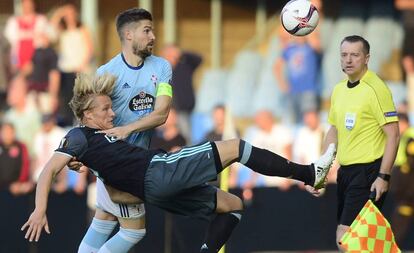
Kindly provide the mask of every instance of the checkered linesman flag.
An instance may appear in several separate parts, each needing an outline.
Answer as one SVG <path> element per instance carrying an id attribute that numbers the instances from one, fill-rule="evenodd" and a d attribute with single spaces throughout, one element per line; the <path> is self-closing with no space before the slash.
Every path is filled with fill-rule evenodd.
<path id="1" fill-rule="evenodd" d="M 367 202 L 351 225 L 347 232 L 343 236 L 340 241 L 341 246 L 349 253 L 372 253 L 370 252 L 379 253 L 400 253 L 401 251 L 398 247 L 395 241 L 394 236 L 389 223 L 370 199 Z"/>

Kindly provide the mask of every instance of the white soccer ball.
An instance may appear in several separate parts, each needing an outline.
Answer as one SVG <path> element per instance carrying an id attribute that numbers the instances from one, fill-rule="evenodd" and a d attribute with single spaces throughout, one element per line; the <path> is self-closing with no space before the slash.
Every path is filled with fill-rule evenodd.
<path id="1" fill-rule="evenodd" d="M 281 15 L 281 22 L 286 31 L 293 35 L 300 36 L 304 36 L 309 34 L 315 29 L 317 25 L 319 20 L 319 16 L 318 12 L 316 8 L 310 1 L 306 0 L 291 0 L 286 4 L 282 10 Z"/>

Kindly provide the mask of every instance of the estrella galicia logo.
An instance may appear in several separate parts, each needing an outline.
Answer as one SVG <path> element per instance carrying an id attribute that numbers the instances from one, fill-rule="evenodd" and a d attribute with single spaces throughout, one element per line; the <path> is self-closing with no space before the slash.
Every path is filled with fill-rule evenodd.
<path id="1" fill-rule="evenodd" d="M 130 110 L 135 113 L 139 115 L 145 115 L 153 111 L 153 108 L 155 100 L 153 96 L 142 91 L 141 92 L 130 100 L 129 105 Z"/>

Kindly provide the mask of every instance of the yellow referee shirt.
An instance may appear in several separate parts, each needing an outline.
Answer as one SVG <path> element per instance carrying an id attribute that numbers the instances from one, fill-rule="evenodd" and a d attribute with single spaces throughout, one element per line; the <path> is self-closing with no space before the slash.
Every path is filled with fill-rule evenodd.
<path id="1" fill-rule="evenodd" d="M 337 159 L 341 165 L 346 165 L 371 162 L 383 156 L 385 147 L 386 137 L 381 127 L 390 122 L 394 122 L 398 121 L 397 113 L 392 99 L 392 95 L 389 89 L 383 81 L 373 72 L 368 70 L 362 78 L 359 84 L 354 87 L 350 88 L 347 85 L 348 80 L 343 80 L 335 86 L 331 99 L 331 105 L 328 120 L 331 125 L 335 126 L 338 132 L 338 146 Z"/>

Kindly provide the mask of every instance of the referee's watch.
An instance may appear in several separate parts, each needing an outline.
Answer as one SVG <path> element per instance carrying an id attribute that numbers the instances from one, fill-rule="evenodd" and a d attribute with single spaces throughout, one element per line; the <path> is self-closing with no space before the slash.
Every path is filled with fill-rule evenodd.
<path id="1" fill-rule="evenodd" d="M 385 181 L 389 182 L 391 177 L 391 176 L 390 174 L 380 173 L 379 173 L 377 177 L 378 177 L 384 180 Z"/>

